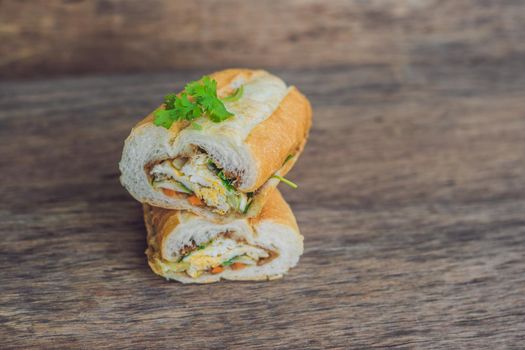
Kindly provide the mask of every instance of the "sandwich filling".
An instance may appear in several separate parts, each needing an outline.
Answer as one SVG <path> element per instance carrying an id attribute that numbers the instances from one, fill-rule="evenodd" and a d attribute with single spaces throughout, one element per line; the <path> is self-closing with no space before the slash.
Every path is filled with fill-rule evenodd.
<path id="1" fill-rule="evenodd" d="M 165 160 L 153 166 L 150 171 L 151 181 L 153 187 L 158 190 L 162 191 L 166 196 L 173 197 L 185 196 L 191 205 L 202 206 L 206 206 L 216 213 L 223 215 L 231 212 L 246 213 L 253 198 L 253 193 L 242 193 L 236 189 L 237 179 L 226 175 L 224 171 L 205 153 L 201 151 L 195 151 L 191 156 Z"/>
<path id="2" fill-rule="evenodd" d="M 205 273 L 214 274 L 221 273 L 228 269 L 235 270 L 239 270 L 247 267 L 261 265 L 266 263 L 276 257 L 276 253 L 260 247 L 249 244 L 242 240 L 233 239 L 230 234 L 226 233 L 218 236 L 205 244 L 197 245 L 193 242 L 188 246 L 183 247 L 180 251 L 176 261 L 168 261 L 163 259 L 155 258 L 155 262 L 160 269 L 165 273 L 169 272 L 184 273 L 193 278 L 196 278 Z"/>

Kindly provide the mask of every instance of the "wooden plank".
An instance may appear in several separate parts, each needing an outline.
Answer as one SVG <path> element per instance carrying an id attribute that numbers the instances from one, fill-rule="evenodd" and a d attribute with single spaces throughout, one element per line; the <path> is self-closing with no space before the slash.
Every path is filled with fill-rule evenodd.
<path id="1" fill-rule="evenodd" d="M 140 207 L 119 184 L 117 164 L 124 139 L 132 125 L 156 105 L 163 94 L 206 72 L 201 70 L 182 73 L 0 83 L 0 265 L 0 338 L 5 349 L 48 348 L 255 348 L 338 348 L 357 349 L 372 348 L 473 349 L 520 348 L 525 340 L 525 219 L 525 119 L 523 113 L 524 77 L 511 57 L 504 58 L 510 64 L 502 66 L 486 62 L 473 68 L 468 64 L 443 67 L 415 63 L 402 75 L 394 74 L 388 65 L 359 65 L 313 70 L 277 70 L 288 81 L 296 84 L 312 99 L 315 116 L 310 142 L 290 177 L 301 185 L 299 190 L 282 189 L 293 208 L 305 238 L 305 253 L 298 266 L 281 280 L 265 283 L 224 283 L 202 286 L 188 286 L 166 282 L 149 271 L 144 257 L 145 236 Z"/>
<path id="2" fill-rule="evenodd" d="M 468 63 L 474 66 L 487 61 L 503 65 L 502 59 L 512 54 L 523 63 L 525 50 L 525 5 L 524 1 L 428 0 L 415 1 L 406 0 L 351 1 L 345 0 L 273 0 L 261 1 L 229 0 L 213 1 L 205 0 L 185 1 L 181 0 L 133 1 L 108 0 L 90 1 L 74 0 L 26 1 L 2 0 L 0 7 L 0 77 L 9 78 L 44 76 L 75 73 L 140 72 L 210 67 L 252 66 L 302 68 L 330 67 L 352 64 L 386 64 L 399 75 L 412 63 L 420 62 L 448 65 Z"/>

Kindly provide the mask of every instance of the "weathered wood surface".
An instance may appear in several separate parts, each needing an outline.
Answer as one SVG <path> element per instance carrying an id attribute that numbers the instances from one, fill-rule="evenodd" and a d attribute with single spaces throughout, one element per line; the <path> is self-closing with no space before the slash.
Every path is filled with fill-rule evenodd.
<path id="1" fill-rule="evenodd" d="M 242 66 L 289 67 L 325 67 L 350 64 L 387 64 L 395 70 L 402 69 L 409 62 L 430 62 L 442 64 L 496 62 L 512 53 L 525 55 L 525 2 L 520 0 L 309 0 L 220 0 L 157 0 L 153 1 L 89 0 L 1 0 L 0 5 L 0 77 L 29 77 L 62 74 L 104 72 L 131 72 L 187 68 Z"/>
<path id="2" fill-rule="evenodd" d="M 522 348 L 525 341 L 525 127 L 523 62 L 508 56 L 505 65 L 493 64 L 438 66 L 413 64 L 399 76 L 383 65 L 362 65 L 316 70 L 277 70 L 286 80 L 299 86 L 312 100 L 316 117 L 308 146 L 290 177 L 301 185 L 297 191 L 282 188 L 297 217 L 305 239 L 305 253 L 298 266 L 282 280 L 264 283 L 224 283 L 201 286 L 168 283 L 150 272 L 144 256 L 145 235 L 140 206 L 119 186 L 117 165 L 123 141 L 133 124 L 158 104 L 160 96 L 205 72 L 118 76 L 0 84 L 0 333 L 3 348 L 130 348 L 134 349 L 207 348 L 348 348 L 493 349 Z"/>

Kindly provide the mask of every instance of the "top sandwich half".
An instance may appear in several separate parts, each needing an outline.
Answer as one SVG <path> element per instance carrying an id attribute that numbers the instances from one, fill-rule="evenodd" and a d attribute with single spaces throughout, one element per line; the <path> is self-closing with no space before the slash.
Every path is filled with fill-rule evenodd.
<path id="1" fill-rule="evenodd" d="M 295 163 L 305 144 L 311 124 L 312 112 L 308 100 L 293 86 L 287 86 L 281 79 L 262 70 L 230 69 L 214 73 L 198 81 L 187 85 L 183 93 L 175 95 L 134 127 L 125 142 L 120 167 L 122 184 L 138 201 L 155 206 L 169 209 L 190 210 L 205 217 L 218 220 L 242 216 L 254 217 L 258 214 L 269 195 Z M 186 111 L 192 117 L 184 120 L 176 114 L 179 110 Z M 166 115 L 175 116 L 175 121 L 166 122 Z"/>

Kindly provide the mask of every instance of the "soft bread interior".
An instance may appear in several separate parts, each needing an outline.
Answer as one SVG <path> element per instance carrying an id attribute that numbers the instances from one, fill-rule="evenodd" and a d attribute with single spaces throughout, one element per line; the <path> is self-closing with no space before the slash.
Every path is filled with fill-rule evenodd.
<path id="1" fill-rule="evenodd" d="M 147 251 L 148 261 L 154 272 L 166 278 L 175 280 L 185 283 L 202 283 L 215 282 L 221 279 L 232 280 L 261 280 L 279 278 L 298 262 L 300 256 L 303 252 L 303 238 L 299 233 L 295 219 L 290 209 L 278 191 L 274 191 L 270 196 L 267 204 L 256 219 L 240 219 L 224 224 L 217 224 L 209 222 L 193 214 L 156 208 L 146 205 L 144 207 L 145 220 L 148 231 L 148 247 Z M 225 268 L 223 272 L 217 274 L 205 273 L 195 278 L 191 277 L 184 272 L 173 272 L 163 266 L 160 261 L 175 261 L 179 258 L 180 250 L 186 246 L 210 241 L 223 232 L 231 232 L 234 237 L 238 238 L 251 245 L 263 248 L 277 255 L 266 264 L 249 266 L 239 270 Z"/>

